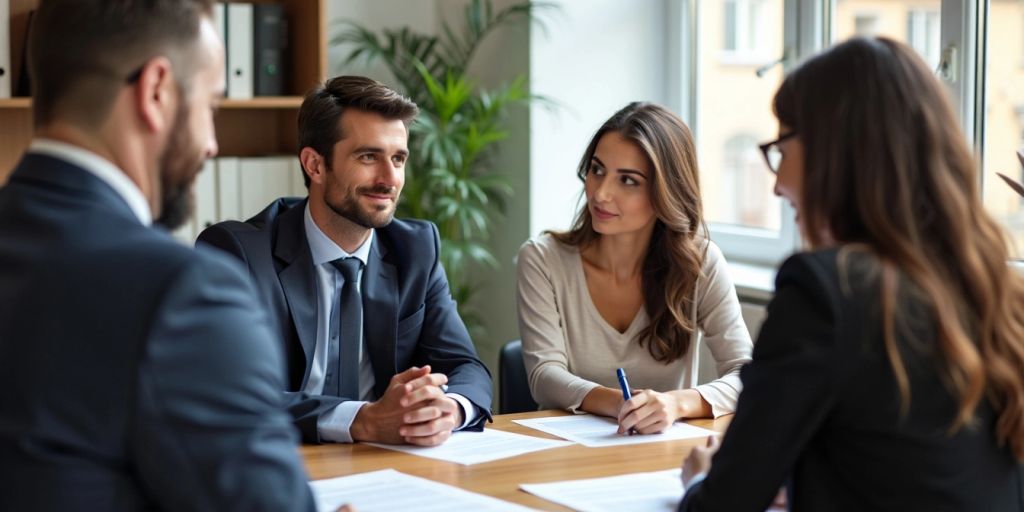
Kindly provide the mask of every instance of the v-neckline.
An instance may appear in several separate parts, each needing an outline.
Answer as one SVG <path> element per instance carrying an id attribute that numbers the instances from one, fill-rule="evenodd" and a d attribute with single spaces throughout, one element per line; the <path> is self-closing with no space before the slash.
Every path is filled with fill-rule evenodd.
<path id="1" fill-rule="evenodd" d="M 587 308 L 592 316 L 595 318 L 605 331 L 619 338 L 623 338 L 632 339 L 635 329 L 639 323 L 639 319 L 644 313 L 644 308 L 642 304 L 633 317 L 630 323 L 625 330 L 621 332 L 608 322 L 598 309 L 591 294 L 584 269 L 584 263 L 581 251 L 576 250 L 577 275 L 585 292 Z"/>

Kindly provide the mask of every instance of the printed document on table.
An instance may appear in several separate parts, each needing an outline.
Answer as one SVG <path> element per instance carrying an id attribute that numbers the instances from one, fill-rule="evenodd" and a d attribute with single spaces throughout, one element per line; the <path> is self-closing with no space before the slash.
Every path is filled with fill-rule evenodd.
<path id="1" fill-rule="evenodd" d="M 635 435 L 621 435 L 617 433 L 618 425 L 614 419 L 586 414 L 581 415 L 513 420 L 514 422 L 567 440 L 576 442 L 588 447 L 599 447 L 635 444 L 703 437 L 719 434 L 713 431 L 683 423 L 676 422 L 665 431 L 659 434 Z"/>
<path id="2" fill-rule="evenodd" d="M 623 511 L 640 512 L 675 512 L 683 494 L 683 487 L 680 477 L 681 469 L 629 474 L 608 477 L 537 484 L 520 484 L 521 489 L 549 501 L 583 512 Z"/>
<path id="3" fill-rule="evenodd" d="M 425 457 L 468 465 L 512 457 L 531 452 L 571 445 L 575 443 L 566 441 L 547 439 L 490 429 L 481 432 L 455 431 L 448 440 L 441 445 L 432 447 L 422 447 L 406 445 L 391 445 L 367 443 L 379 447 Z"/>
<path id="4" fill-rule="evenodd" d="M 318 511 L 330 512 L 345 504 L 350 504 L 359 512 L 391 512 L 403 510 L 415 510 L 419 512 L 449 512 L 453 510 L 478 510 L 518 512 L 532 510 L 518 505 L 429 480 L 404 474 L 390 469 L 349 476 L 309 482 L 316 500 Z"/>

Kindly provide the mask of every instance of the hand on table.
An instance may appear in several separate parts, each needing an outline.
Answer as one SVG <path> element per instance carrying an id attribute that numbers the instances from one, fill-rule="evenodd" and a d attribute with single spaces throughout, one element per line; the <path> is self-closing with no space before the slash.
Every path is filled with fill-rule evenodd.
<path id="1" fill-rule="evenodd" d="M 704 447 L 698 446 L 693 448 L 683 463 L 682 472 L 682 481 L 685 489 L 694 478 L 699 475 L 706 475 L 710 469 L 712 456 L 718 451 L 720 443 L 717 436 L 709 436 Z"/>
<path id="2" fill-rule="evenodd" d="M 624 434 L 632 430 L 642 434 L 650 434 L 664 432 L 680 415 L 677 399 L 671 395 L 650 390 L 643 390 L 633 395 L 631 399 L 623 403 L 618 414 L 619 434 Z"/>
<path id="3" fill-rule="evenodd" d="M 441 388 L 448 380 L 444 374 L 430 374 L 430 365 L 419 368 L 415 367 L 393 376 L 385 393 L 378 401 L 363 406 L 356 415 L 350 430 L 354 440 L 399 444 L 403 443 L 431 446 L 443 443 L 462 422 L 462 410 L 454 400 L 446 396 Z"/>

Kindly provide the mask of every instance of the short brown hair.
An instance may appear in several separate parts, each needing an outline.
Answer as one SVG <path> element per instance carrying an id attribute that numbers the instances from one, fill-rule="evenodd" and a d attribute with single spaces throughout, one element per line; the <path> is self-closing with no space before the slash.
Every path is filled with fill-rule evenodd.
<path id="1" fill-rule="evenodd" d="M 94 126 L 106 117 L 120 88 L 147 60 L 159 55 L 167 57 L 175 68 L 175 75 L 179 89 L 187 93 L 190 80 L 197 68 L 191 50 L 198 41 L 200 18 L 212 16 L 212 0 L 43 0 L 33 18 L 29 44 L 28 63 L 32 84 L 34 121 L 37 126 L 45 125 L 60 116 Z"/>
<path id="2" fill-rule="evenodd" d="M 418 114 L 419 109 L 413 101 L 375 80 L 360 76 L 340 76 L 328 80 L 307 93 L 298 113 L 298 129 L 299 149 L 310 147 L 319 153 L 327 162 L 331 161 L 334 145 L 344 137 L 340 128 L 341 117 L 346 109 L 353 109 L 375 113 L 389 120 L 401 120 L 408 126 Z M 304 180 L 308 189 L 310 182 L 309 176 L 303 171 Z"/>

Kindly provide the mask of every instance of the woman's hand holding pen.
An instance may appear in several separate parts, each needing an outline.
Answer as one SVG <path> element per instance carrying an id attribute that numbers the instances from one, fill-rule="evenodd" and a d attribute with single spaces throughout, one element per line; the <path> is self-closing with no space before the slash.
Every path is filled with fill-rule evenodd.
<path id="1" fill-rule="evenodd" d="M 641 434 L 650 434 L 662 432 L 681 416 L 678 400 L 672 395 L 651 390 L 643 390 L 636 393 L 622 404 L 618 414 L 619 434 L 628 433 L 631 429 Z"/>

